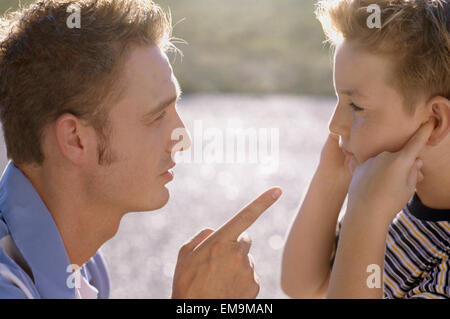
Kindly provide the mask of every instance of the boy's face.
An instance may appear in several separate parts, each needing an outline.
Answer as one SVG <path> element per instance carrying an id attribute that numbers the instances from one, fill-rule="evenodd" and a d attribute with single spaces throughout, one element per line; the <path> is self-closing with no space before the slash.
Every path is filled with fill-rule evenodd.
<path id="1" fill-rule="evenodd" d="M 425 120 L 424 109 L 421 102 L 416 105 L 417 109 L 414 114 L 408 114 L 404 108 L 402 96 L 387 83 L 392 69 L 391 61 L 385 57 L 373 55 L 360 50 L 350 43 L 344 41 L 337 49 L 334 64 L 334 84 L 338 101 L 329 125 L 330 132 L 340 136 L 340 145 L 346 155 L 353 156 L 359 164 L 384 151 L 394 152 L 400 150 L 409 139 Z"/>

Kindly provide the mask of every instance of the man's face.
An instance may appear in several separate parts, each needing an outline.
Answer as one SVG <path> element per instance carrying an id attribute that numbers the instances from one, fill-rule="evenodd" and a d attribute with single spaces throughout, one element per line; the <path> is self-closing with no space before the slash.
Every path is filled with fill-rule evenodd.
<path id="1" fill-rule="evenodd" d="M 392 68 L 390 60 L 384 57 L 374 55 L 361 51 L 348 42 L 343 42 L 337 49 L 335 57 L 334 70 L 334 83 L 338 102 L 334 113 L 329 125 L 330 132 L 340 136 L 340 143 L 343 150 L 348 155 L 354 157 L 359 164 L 384 151 L 394 152 L 400 150 L 422 123 L 424 118 L 422 103 L 418 103 L 415 114 L 408 114 L 404 108 L 402 97 L 396 90 L 388 85 L 388 80 Z"/>
<path id="2" fill-rule="evenodd" d="M 185 127 L 177 112 L 176 103 L 181 93 L 171 67 L 165 54 L 158 48 L 154 46 L 134 48 L 124 68 L 126 88 L 122 100 L 113 106 L 109 114 L 108 133 L 109 137 L 108 150 L 113 159 L 112 164 L 102 165 L 92 157 L 90 175 L 92 181 L 89 188 L 96 201 L 100 200 L 104 203 L 122 211 L 146 211 L 160 208 L 166 204 L 169 198 L 169 193 L 165 185 L 172 180 L 172 173 L 167 171 L 174 166 L 171 156 L 172 147 L 178 142 L 171 139 L 172 130 Z"/>

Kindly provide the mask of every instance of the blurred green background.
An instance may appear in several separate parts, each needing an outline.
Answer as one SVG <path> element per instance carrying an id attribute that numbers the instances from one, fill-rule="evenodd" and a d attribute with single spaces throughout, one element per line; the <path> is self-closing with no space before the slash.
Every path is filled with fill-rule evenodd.
<path id="1" fill-rule="evenodd" d="M 171 59 L 177 76 L 185 93 L 271 93 L 307 95 L 333 95 L 332 80 L 332 61 L 330 51 L 323 43 L 324 37 L 321 27 L 314 15 L 314 0 L 177 0 L 156 0 L 166 11 L 170 9 L 175 27 L 173 35 L 183 39 L 189 43 L 176 45 L 185 53 L 183 58 L 172 56 Z M 19 0 L 1 0 L 0 11 L 4 12 L 8 8 L 17 8 Z M 23 5 L 33 0 L 22 0 Z"/>

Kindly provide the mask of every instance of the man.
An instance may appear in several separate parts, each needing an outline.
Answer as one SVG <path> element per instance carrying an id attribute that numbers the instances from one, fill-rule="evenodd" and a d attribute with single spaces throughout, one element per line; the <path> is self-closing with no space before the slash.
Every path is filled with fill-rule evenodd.
<path id="1" fill-rule="evenodd" d="M 128 212 L 156 210 L 164 206 L 170 197 L 165 185 L 172 180 L 173 148 L 179 141 L 171 139 L 172 131 L 185 127 L 177 112 L 176 104 L 181 92 L 165 53 L 170 47 L 170 22 L 160 8 L 150 1 L 126 0 L 49 0 L 36 2 L 20 12 L 10 14 L 3 22 L 0 62 L 0 113 L 8 155 L 11 160 L 4 173 L 0 185 L 0 298 L 105 298 L 109 296 L 109 283 L 106 268 L 97 249 L 117 232 L 122 217 Z M 280 188 L 273 188 L 263 194 L 215 232 L 206 228 L 180 249 L 173 285 L 173 298 L 253 298 L 258 294 L 259 284 L 249 252 L 251 241 L 241 233 L 282 194 Z M 79 26 L 67 22 L 71 12 L 78 15 Z M 187 148 L 191 141 L 183 140 L 183 145 Z"/>

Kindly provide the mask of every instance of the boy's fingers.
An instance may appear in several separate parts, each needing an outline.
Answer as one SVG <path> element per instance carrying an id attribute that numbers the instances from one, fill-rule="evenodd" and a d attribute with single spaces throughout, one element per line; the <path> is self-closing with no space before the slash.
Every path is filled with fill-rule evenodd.
<path id="1" fill-rule="evenodd" d="M 260 215 L 266 210 L 280 197 L 281 193 L 281 188 L 273 188 L 265 192 L 239 212 L 227 222 L 218 229 L 213 236 L 216 239 L 226 239 L 237 240 L 240 235 L 257 220 Z"/>
<path id="2" fill-rule="evenodd" d="M 410 139 L 405 146 L 400 152 L 407 156 L 409 158 L 415 159 L 420 152 L 428 141 L 434 128 L 434 122 L 435 124 L 434 118 L 430 118 L 430 120 L 421 126 L 416 132 Z"/>
<path id="3" fill-rule="evenodd" d="M 418 159 L 417 158 L 414 164 L 409 173 L 407 182 L 409 187 L 412 189 L 415 189 L 416 185 L 423 180 L 423 175 L 420 171 L 423 165 L 423 164 L 422 160 Z"/>

